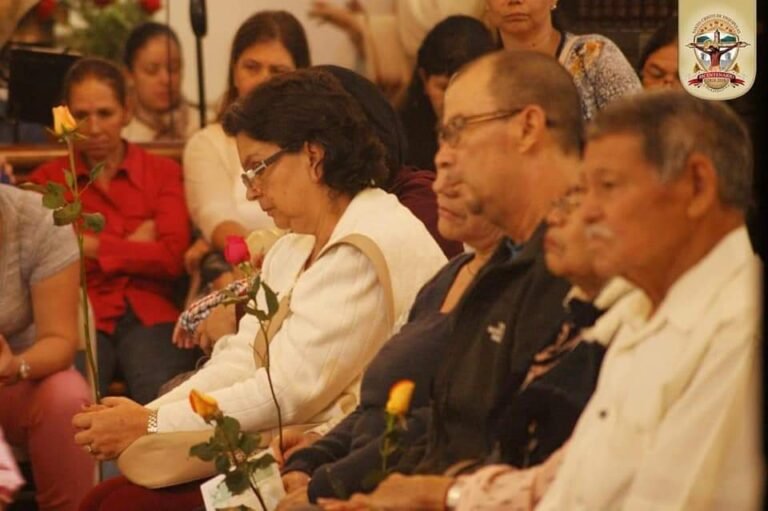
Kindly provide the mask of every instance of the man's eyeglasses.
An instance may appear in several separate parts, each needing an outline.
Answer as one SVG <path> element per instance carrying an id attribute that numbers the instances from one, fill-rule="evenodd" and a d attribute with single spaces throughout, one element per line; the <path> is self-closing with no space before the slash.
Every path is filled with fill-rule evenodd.
<path id="1" fill-rule="evenodd" d="M 584 195 L 587 192 L 583 186 L 574 186 L 566 191 L 566 193 L 561 197 L 552 202 L 552 208 L 564 215 L 568 215 L 580 206 Z"/>
<path id="2" fill-rule="evenodd" d="M 254 179 L 258 176 L 287 152 L 289 152 L 289 149 L 281 149 L 265 159 L 256 162 L 241 174 L 241 179 L 245 187 L 249 189 L 254 186 Z"/>
<path id="3" fill-rule="evenodd" d="M 460 115 L 453 118 L 448 123 L 437 128 L 438 134 L 438 139 L 454 148 L 459 142 L 461 132 L 468 126 L 481 123 L 505 119 L 516 115 L 523 111 L 523 108 L 508 110 L 503 110 L 467 116 Z"/>

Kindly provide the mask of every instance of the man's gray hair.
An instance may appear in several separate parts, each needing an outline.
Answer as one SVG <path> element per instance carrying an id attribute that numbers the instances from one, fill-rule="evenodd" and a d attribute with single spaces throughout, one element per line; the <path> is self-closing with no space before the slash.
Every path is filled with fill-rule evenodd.
<path id="1" fill-rule="evenodd" d="M 618 100 L 599 113 L 587 129 L 587 142 L 610 134 L 627 133 L 640 135 L 643 140 L 643 149 L 646 160 L 658 169 L 663 180 L 671 180 L 680 174 L 688 157 L 694 152 L 701 153 L 711 159 L 719 180 L 719 196 L 722 203 L 744 210 L 750 205 L 752 194 L 753 150 L 748 130 L 744 123 L 732 109 L 721 102 L 699 99 L 681 91 L 662 91 L 637 94 Z"/>

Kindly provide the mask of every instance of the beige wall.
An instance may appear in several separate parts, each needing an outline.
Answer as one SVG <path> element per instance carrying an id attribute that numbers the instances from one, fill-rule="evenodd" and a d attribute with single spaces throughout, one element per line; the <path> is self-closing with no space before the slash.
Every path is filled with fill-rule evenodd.
<path id="1" fill-rule="evenodd" d="M 241 22 L 256 11 L 268 9 L 284 9 L 295 15 L 304 26 L 307 32 L 313 64 L 332 63 L 355 69 L 358 64 L 354 50 L 346 35 L 333 27 L 310 19 L 306 14 L 313 0 L 207 0 L 208 22 L 208 34 L 203 40 L 206 93 L 206 101 L 210 108 L 214 108 L 226 85 L 229 47 L 233 36 Z M 165 0 L 164 4 L 170 6 L 170 13 L 164 8 L 154 16 L 155 21 L 164 22 L 168 19 L 170 24 L 177 32 L 182 42 L 185 66 L 183 84 L 184 93 L 193 103 L 198 101 L 195 44 L 189 20 L 189 0 Z M 360 0 L 370 12 L 386 12 L 392 9 L 393 0 Z M 343 6 L 346 0 L 327 0 Z"/>

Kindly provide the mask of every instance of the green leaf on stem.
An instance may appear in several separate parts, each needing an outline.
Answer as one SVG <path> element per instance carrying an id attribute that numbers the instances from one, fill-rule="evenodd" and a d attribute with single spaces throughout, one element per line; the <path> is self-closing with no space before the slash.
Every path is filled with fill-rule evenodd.
<path id="1" fill-rule="evenodd" d="M 260 470 L 269 468 L 276 460 L 270 454 L 266 454 L 254 460 L 249 463 L 250 465 L 251 471 Z"/>
<path id="2" fill-rule="evenodd" d="M 241 438 L 239 444 L 239 448 L 244 452 L 246 456 L 249 456 L 259 448 L 259 440 L 258 435 L 244 434 Z"/>
<path id="3" fill-rule="evenodd" d="M 226 474 L 230 469 L 230 462 L 229 457 L 225 454 L 220 454 L 216 456 L 214 461 L 217 472 L 222 474 Z"/>
<path id="4" fill-rule="evenodd" d="M 278 310 L 279 306 L 279 302 L 277 294 L 265 283 L 263 283 L 262 286 L 266 298 L 268 318 L 272 318 Z"/>
<path id="5" fill-rule="evenodd" d="M 234 470 L 227 473 L 225 477 L 225 483 L 231 493 L 235 495 L 241 494 L 243 492 L 249 487 L 248 477 L 242 470 Z"/>
<path id="6" fill-rule="evenodd" d="M 217 453 L 215 449 L 210 442 L 206 442 L 197 444 L 191 447 L 189 455 L 194 456 L 204 461 L 212 461 L 215 457 Z"/>
<path id="7" fill-rule="evenodd" d="M 90 182 L 94 182 L 98 177 L 99 175 L 103 170 L 105 166 L 105 162 L 101 162 L 97 164 L 90 170 L 89 177 Z"/>
<path id="8" fill-rule="evenodd" d="M 240 424 L 237 419 L 228 416 L 224 416 L 222 421 L 220 424 L 220 428 L 225 436 L 225 439 L 228 445 L 235 446 L 239 445 Z"/>
<path id="9" fill-rule="evenodd" d="M 96 212 L 97 213 L 83 213 L 83 217 L 84 225 L 85 229 L 89 230 L 95 233 L 101 232 L 104 228 L 105 224 L 105 220 L 104 216 L 100 213 Z"/>
<path id="10" fill-rule="evenodd" d="M 80 201 L 75 201 L 59 209 L 57 209 L 53 212 L 54 224 L 58 226 L 67 225 L 73 223 L 80 216 L 82 209 Z"/>
<path id="11" fill-rule="evenodd" d="M 46 208 L 55 210 L 63 207 L 67 205 L 65 197 L 65 188 L 60 183 L 48 182 L 45 186 L 43 193 L 42 203 Z"/>

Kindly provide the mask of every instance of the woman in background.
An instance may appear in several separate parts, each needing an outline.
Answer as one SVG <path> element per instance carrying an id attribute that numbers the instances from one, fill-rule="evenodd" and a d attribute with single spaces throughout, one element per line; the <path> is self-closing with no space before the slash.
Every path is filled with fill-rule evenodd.
<path id="1" fill-rule="evenodd" d="M 406 133 L 408 145 L 407 163 L 421 169 L 435 169 L 434 158 L 438 146 L 435 128 L 442 109 L 443 97 L 450 78 L 460 67 L 480 56 L 495 49 L 494 41 L 486 26 L 476 19 L 466 16 L 452 16 L 440 22 L 429 32 L 418 50 L 416 67 L 399 112 Z"/>
<path id="2" fill-rule="evenodd" d="M 185 265 L 189 274 L 206 284 L 224 275 L 218 283 L 225 284 L 232 280 L 231 269 L 221 255 L 228 236 L 246 236 L 255 229 L 274 228 L 274 222 L 256 203 L 246 200 L 244 186 L 240 178 L 242 170 L 234 138 L 225 134 L 219 121 L 207 126 L 192 136 L 185 147 L 183 160 L 185 192 L 191 218 L 201 234 L 185 255 Z M 304 29 L 294 16 L 284 11 L 263 11 L 253 15 L 239 27 L 231 46 L 228 84 L 219 112 L 219 120 L 231 104 L 274 75 L 310 66 L 310 56 Z"/>
<path id="3" fill-rule="evenodd" d="M 198 352 L 178 349 L 170 342 L 174 324 L 180 312 L 174 302 L 174 286 L 183 273 L 183 255 L 189 243 L 189 221 L 182 190 L 181 170 L 175 161 L 151 154 L 121 138 L 121 131 L 129 119 L 124 78 L 121 70 L 105 59 L 85 58 L 73 65 L 66 75 L 63 95 L 85 138 L 76 142 L 76 177 L 87 181 L 89 169 L 103 161 L 104 167 L 94 183 L 81 193 L 84 211 L 102 213 L 106 220 L 105 229 L 98 234 L 86 233 L 84 240 L 89 295 L 95 315 L 98 341 L 99 384 L 103 395 L 119 369 L 127 384 L 129 394 L 140 403 L 149 402 L 157 396 L 160 385 L 179 373 L 193 369 Z M 33 171 L 29 179 L 39 184 L 50 182 L 65 183 L 64 170 L 70 164 L 65 156 L 42 165 Z"/>
<path id="4" fill-rule="evenodd" d="M 672 17 L 659 27 L 649 39 L 642 51 L 638 66 L 642 84 L 645 89 L 670 88 L 682 88 L 678 72 L 678 17 Z"/>
<path id="5" fill-rule="evenodd" d="M 581 98 L 583 118 L 587 121 L 613 100 L 622 96 L 641 91 L 641 85 L 633 68 L 621 51 L 610 39 L 598 34 L 576 35 L 560 29 L 553 20 L 553 14 L 557 7 L 557 0 L 486 0 L 487 18 L 491 26 L 498 31 L 499 41 L 502 48 L 509 49 L 538 51 L 556 57 L 573 77 Z"/>
<path id="6" fill-rule="evenodd" d="M 146 22 L 133 29 L 126 42 L 123 56 L 127 74 L 133 116 L 130 122 L 124 129 L 122 134 L 125 139 L 131 142 L 173 141 L 184 141 L 199 128 L 199 119 L 195 111 L 182 96 L 181 89 L 182 61 L 180 43 L 176 34 L 168 25 L 152 22 Z"/>

